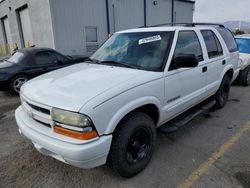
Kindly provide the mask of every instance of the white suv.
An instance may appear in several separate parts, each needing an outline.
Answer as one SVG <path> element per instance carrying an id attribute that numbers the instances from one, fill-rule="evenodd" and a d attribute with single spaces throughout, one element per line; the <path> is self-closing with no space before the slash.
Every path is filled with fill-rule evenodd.
<path id="1" fill-rule="evenodd" d="M 121 176 L 128 177 L 134 176 L 145 168 L 151 159 L 156 139 L 156 129 L 162 125 L 166 126 L 169 121 L 205 100 L 214 96 L 216 107 L 221 108 L 227 103 L 231 83 L 239 74 L 238 66 L 239 56 L 237 46 L 231 32 L 222 26 L 193 25 L 169 27 L 165 26 L 141 28 L 118 32 L 112 35 L 97 52 L 92 55 L 88 61 L 52 72 L 38 77 L 26 83 L 22 88 L 20 93 L 22 104 L 16 111 L 16 119 L 20 133 L 32 141 L 36 149 L 42 153 L 74 166 L 84 168 L 91 168 L 105 164 L 108 159 Z"/>
<path id="2" fill-rule="evenodd" d="M 250 34 L 246 34 L 244 35 L 239 35 L 235 37 L 239 48 L 240 58 L 241 65 L 240 66 L 240 72 L 237 81 L 242 85 L 246 86 L 250 85 Z"/>

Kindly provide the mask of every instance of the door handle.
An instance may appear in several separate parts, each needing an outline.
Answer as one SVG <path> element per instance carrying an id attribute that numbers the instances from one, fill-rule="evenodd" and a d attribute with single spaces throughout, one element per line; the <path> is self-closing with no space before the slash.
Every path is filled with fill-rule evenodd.
<path id="1" fill-rule="evenodd" d="M 222 63 L 222 65 L 225 65 L 226 64 L 226 60 L 223 60 Z"/>
<path id="2" fill-rule="evenodd" d="M 206 66 L 202 68 L 202 72 L 205 73 L 203 72 L 207 72 L 207 66 Z"/>

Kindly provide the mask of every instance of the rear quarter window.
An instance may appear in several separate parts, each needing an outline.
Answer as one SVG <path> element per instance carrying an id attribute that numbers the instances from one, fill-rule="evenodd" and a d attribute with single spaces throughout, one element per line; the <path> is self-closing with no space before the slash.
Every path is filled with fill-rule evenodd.
<path id="1" fill-rule="evenodd" d="M 50 51 L 43 51 L 36 53 L 36 57 L 35 55 L 36 60 L 36 64 L 40 65 L 49 64 L 55 63 L 57 59 L 56 58 L 55 56 L 50 53 L 48 52 Z"/>
<path id="2" fill-rule="evenodd" d="M 229 30 L 225 28 L 216 28 L 217 30 L 220 34 L 224 40 L 228 48 L 229 52 L 234 52 L 238 51 L 238 47 L 233 35 L 230 30 Z"/>

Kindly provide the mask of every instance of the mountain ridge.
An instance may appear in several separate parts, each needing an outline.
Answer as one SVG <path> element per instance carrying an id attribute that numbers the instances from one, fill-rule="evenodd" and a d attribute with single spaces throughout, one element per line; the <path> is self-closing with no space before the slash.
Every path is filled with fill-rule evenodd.
<path id="1" fill-rule="evenodd" d="M 241 21 L 241 24 L 240 21 L 236 21 L 236 20 L 234 21 L 227 21 L 223 23 L 224 26 L 232 30 L 236 30 L 239 29 L 239 25 L 240 27 L 241 30 L 250 31 L 250 22 L 246 21 Z"/>

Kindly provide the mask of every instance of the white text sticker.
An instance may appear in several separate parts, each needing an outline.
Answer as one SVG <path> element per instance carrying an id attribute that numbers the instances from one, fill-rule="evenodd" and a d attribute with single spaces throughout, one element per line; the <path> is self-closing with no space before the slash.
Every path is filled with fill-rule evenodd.
<path id="1" fill-rule="evenodd" d="M 155 35 L 157 36 L 147 37 L 149 38 L 140 39 L 138 44 L 140 45 L 146 43 L 155 42 L 153 41 L 158 41 L 162 40 L 161 36 L 159 35 Z"/>

